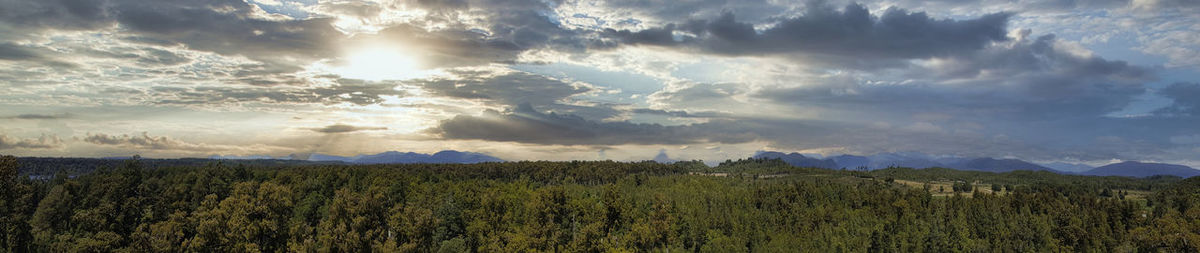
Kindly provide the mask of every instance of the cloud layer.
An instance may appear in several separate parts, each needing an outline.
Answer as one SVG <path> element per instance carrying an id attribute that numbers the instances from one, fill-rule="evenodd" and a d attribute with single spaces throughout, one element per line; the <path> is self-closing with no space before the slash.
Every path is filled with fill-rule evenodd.
<path id="1" fill-rule="evenodd" d="M 996 13 L 969 20 L 934 19 L 923 13 L 891 8 L 878 15 L 873 15 L 863 5 L 851 4 L 839 11 L 824 5 L 811 6 L 800 16 L 784 19 L 765 29 L 756 29 L 755 24 L 738 21 L 734 13 L 726 12 L 714 19 L 706 21 L 691 21 L 680 25 L 670 24 L 661 28 L 652 28 L 636 32 L 607 30 L 608 34 L 627 44 L 640 44 L 696 48 L 710 53 L 733 55 L 752 55 L 809 54 L 823 56 L 847 57 L 849 61 L 861 61 L 920 58 L 952 55 L 979 50 L 992 42 L 1006 40 L 1006 27 L 1011 13 Z M 676 39 L 677 32 L 688 36 Z"/>
<path id="2" fill-rule="evenodd" d="M 1200 164 L 1196 125 L 1200 125 L 1199 42 L 1200 6 L 1187 1 L 681 1 L 403 0 L 389 1 L 103 0 L 93 1 L 0 1 L 0 122 L 0 149 L 21 155 L 98 156 L 144 153 L 164 156 L 263 155 L 322 152 L 343 155 L 393 150 L 427 152 L 448 149 L 497 152 L 507 159 L 645 159 L 665 149 L 676 159 L 722 159 L 748 156 L 761 149 L 859 155 L 904 151 L 946 155 L 1008 157 L 1034 160 L 1096 163 L 1111 160 L 1147 160 Z M 362 72 L 391 79 L 363 80 L 351 73 Z"/>

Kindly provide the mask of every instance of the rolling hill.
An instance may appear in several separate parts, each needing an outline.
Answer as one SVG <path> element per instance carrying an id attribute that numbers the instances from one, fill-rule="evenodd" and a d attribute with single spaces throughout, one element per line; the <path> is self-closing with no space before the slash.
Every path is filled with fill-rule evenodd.
<path id="1" fill-rule="evenodd" d="M 1187 166 L 1161 163 L 1145 163 L 1133 161 L 1118 163 L 1106 165 L 1087 171 L 1080 173 L 1084 175 L 1103 176 L 1148 177 L 1158 175 L 1167 175 L 1183 177 L 1185 178 L 1200 175 L 1200 171 Z"/>

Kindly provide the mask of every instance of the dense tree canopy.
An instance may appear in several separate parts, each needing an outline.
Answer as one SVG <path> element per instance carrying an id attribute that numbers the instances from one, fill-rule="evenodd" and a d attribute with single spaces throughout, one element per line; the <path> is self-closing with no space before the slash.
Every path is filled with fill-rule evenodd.
<path id="1" fill-rule="evenodd" d="M 463 165 L 423 164 L 401 165 L 312 165 L 266 166 L 218 163 L 151 168 L 134 159 L 114 167 L 99 167 L 92 173 L 41 178 L 20 174 L 16 159 L 0 158 L 0 245 L 3 251 L 93 252 L 127 250 L 169 252 L 345 252 L 493 252 L 548 251 L 585 252 L 670 250 L 684 252 L 795 251 L 974 251 L 1200 251 L 1200 179 L 1134 179 L 1073 176 L 1037 177 L 1040 173 L 962 173 L 933 170 L 892 169 L 872 172 L 794 168 L 775 160 L 730 161 L 712 169 L 690 161 L 667 165 L 650 162 L 518 162 Z M 953 180 L 973 190 L 944 197 L 931 194 L 937 187 L 908 187 L 893 179 L 921 181 Z M 1155 189 L 1146 200 L 1101 195 L 1104 189 L 1117 192 L 1127 189 Z M 990 182 L 992 191 L 973 182 Z"/>

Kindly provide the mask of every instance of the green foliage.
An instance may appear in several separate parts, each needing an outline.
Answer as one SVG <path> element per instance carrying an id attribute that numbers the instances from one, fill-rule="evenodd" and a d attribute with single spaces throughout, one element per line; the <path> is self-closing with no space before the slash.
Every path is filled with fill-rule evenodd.
<path id="1" fill-rule="evenodd" d="M 965 182 L 955 182 L 952 186 L 954 192 L 962 192 L 966 193 L 974 191 L 974 187 L 972 184 Z"/>
<path id="2" fill-rule="evenodd" d="M 889 168 L 869 172 L 876 177 L 890 177 L 918 181 L 952 181 L 971 182 L 980 181 L 995 184 L 1005 184 L 1008 191 L 1013 191 L 1013 185 L 1051 185 L 1057 187 L 1070 187 L 1082 189 L 1126 189 L 1151 191 L 1166 187 L 1182 180 L 1182 178 L 1171 176 L 1155 176 L 1142 179 L 1138 178 L 1112 176 L 1102 177 L 1066 175 L 1043 171 L 1016 171 L 1004 173 L 998 173 L 978 171 L 964 171 L 942 168 L 915 169 L 909 168 Z"/>
<path id="3" fill-rule="evenodd" d="M 0 236 L 4 252 L 96 252 L 119 251 L 194 252 L 514 252 L 540 251 L 581 252 L 684 251 L 695 252 L 789 252 L 798 250 L 824 252 L 1138 251 L 1196 252 L 1200 247 L 1200 179 L 1157 178 L 1139 179 L 1050 175 L 1034 172 L 992 173 L 898 169 L 868 172 L 796 168 L 767 159 L 732 160 L 712 169 L 689 161 L 668 165 L 649 162 L 524 162 L 463 165 L 422 164 L 404 165 L 299 165 L 289 166 L 215 163 L 166 167 L 147 166 L 138 160 L 71 178 L 33 180 L 18 175 L 15 159 L 0 157 Z M 900 180 L 954 182 L 952 191 L 973 193 L 934 198 L 931 185 L 910 189 Z M 1147 201 L 1122 199 L 1123 189 L 1157 189 Z M 974 191 L 974 183 L 990 184 L 995 195 Z"/>
<path id="4" fill-rule="evenodd" d="M 19 178 L 18 165 L 16 159 L 11 156 L 0 156 L 0 251 L 7 252 L 14 252 L 27 251 L 31 248 L 32 240 L 31 228 L 27 222 L 35 207 L 35 188 L 28 179 Z"/>

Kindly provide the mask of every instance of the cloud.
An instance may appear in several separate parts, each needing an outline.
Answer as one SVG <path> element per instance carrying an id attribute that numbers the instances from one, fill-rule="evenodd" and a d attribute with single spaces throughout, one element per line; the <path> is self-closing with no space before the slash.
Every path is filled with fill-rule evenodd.
<path id="1" fill-rule="evenodd" d="M 307 129 L 315 132 L 324 133 L 344 133 L 360 131 L 377 130 L 387 130 L 387 127 L 369 127 L 355 126 L 343 124 L 335 124 L 319 128 L 307 128 Z"/>
<path id="2" fill-rule="evenodd" d="M 408 85 L 416 85 L 431 95 L 484 102 L 489 105 L 499 105 L 512 107 L 522 104 L 529 104 L 535 109 L 572 114 L 589 119 L 605 119 L 617 116 L 621 113 L 610 105 L 602 104 L 579 105 L 580 99 L 574 99 L 574 97 L 597 91 L 592 85 L 575 81 L 559 79 L 542 75 L 505 69 L 485 68 L 450 69 L 449 75 L 430 78 L 404 81 Z"/>
<path id="3" fill-rule="evenodd" d="M 60 69 L 68 69 L 76 67 L 76 65 L 68 62 L 61 61 L 43 56 L 44 55 L 38 51 L 44 51 L 38 48 L 28 46 L 24 46 L 9 42 L 0 42 L 0 60 L 13 61 L 21 61 L 37 63 L 48 66 Z"/>
<path id="4" fill-rule="evenodd" d="M 682 85 L 669 86 L 648 96 L 648 100 L 659 106 L 671 108 L 683 108 L 693 110 L 701 109 L 716 110 L 721 110 L 730 109 L 731 105 L 736 105 L 741 103 L 733 97 L 744 95 L 750 85 L 734 83 L 687 83 Z"/>
<path id="5" fill-rule="evenodd" d="M 353 110 L 356 122 L 377 126 L 394 119 L 412 120 L 403 128 L 436 125 L 428 131 L 447 144 L 500 142 L 492 147 L 535 147 L 513 143 L 567 145 L 574 149 L 624 145 L 768 145 L 785 149 L 843 150 L 864 153 L 912 150 L 986 156 L 1108 158 L 1185 157 L 1174 150 L 1194 136 L 1200 86 L 1189 81 L 1154 90 L 1172 104 L 1142 117 L 1114 118 L 1109 113 L 1138 107 L 1149 83 L 1177 83 L 1193 74 L 1179 67 L 1196 65 L 1194 1 L 1068 1 L 866 1 L 859 5 L 840 0 L 826 2 L 617 0 L 597 1 L 489 0 L 324 1 L 294 2 L 224 0 L 49 0 L 41 1 L 0 1 L 0 84 L 1 114 L 23 133 L 55 128 L 55 133 L 110 131 L 128 120 L 160 120 L 163 129 L 143 129 L 171 136 L 179 119 L 197 111 L 267 115 L 245 124 L 230 121 L 231 129 L 300 129 L 313 132 L 290 138 L 310 140 L 314 131 L 329 140 L 357 136 L 343 133 L 385 129 L 378 127 L 308 122 L 303 129 L 279 121 L 301 114 L 305 120 L 330 119 Z M 420 79 L 375 82 L 347 79 L 329 73 L 322 67 L 341 64 L 343 55 L 369 44 L 398 47 L 424 69 L 440 68 L 442 74 Z M 292 151 L 279 147 L 255 148 L 212 140 L 252 134 L 239 132 L 223 137 L 176 139 L 165 136 L 89 134 L 84 150 L 134 150 L 175 155 L 210 153 L 281 154 Z M 90 124 L 64 126 L 48 119 L 71 118 L 46 112 L 77 111 L 83 105 L 111 116 L 87 115 Z M 1125 59 L 1160 66 L 1138 66 L 1113 59 Z M 393 105 L 415 109 L 398 116 Z M 9 138 L 4 143 L 38 142 Z M 482 115 L 455 115 L 489 109 Z M 611 156 L 623 147 L 607 147 Z M 279 145 L 303 146 L 304 141 Z M 1145 58 L 1140 53 L 1166 56 Z"/>
<path id="6" fill-rule="evenodd" d="M 41 137 L 34 139 L 22 139 L 10 137 L 4 134 L 0 134 L 0 150 L 13 149 L 21 148 L 22 149 L 49 149 L 61 147 L 63 142 L 59 137 L 52 135 L 42 135 Z"/>
<path id="7" fill-rule="evenodd" d="M 756 29 L 755 24 L 736 21 L 735 13 L 727 12 L 714 20 L 688 22 L 680 25 L 670 24 L 660 28 L 647 29 L 635 32 L 607 29 L 605 34 L 626 44 L 637 44 L 697 49 L 709 53 L 725 55 L 783 55 L 801 54 L 818 57 L 852 57 L 851 61 L 864 61 L 898 59 L 919 59 L 960 54 L 981 49 L 993 42 L 1007 40 L 1007 22 L 1012 15 L 1008 13 L 996 13 L 966 20 L 935 19 L 922 12 L 910 12 L 900 9 L 892 8 L 877 16 L 872 15 L 863 5 L 852 4 L 839 11 L 825 5 L 811 5 L 802 16 L 785 19 L 764 29 Z M 689 37 L 675 38 L 677 33 L 689 33 Z"/>
<path id="8" fill-rule="evenodd" d="M 0 18 L 5 23 L 18 25 L 17 34 L 37 34 L 46 30 L 100 30 L 117 26 L 130 35 L 130 41 L 141 42 L 151 42 L 158 45 L 183 45 L 190 49 L 234 56 L 243 56 L 272 65 L 277 69 L 298 70 L 299 59 L 317 60 L 335 54 L 333 47 L 337 41 L 346 37 L 330 25 L 331 20 L 318 18 L 301 20 L 271 19 L 264 17 L 256 6 L 239 0 L 194 1 L 182 0 L 118 0 L 96 1 L 63 0 L 59 1 L 5 1 L 1 7 Z M 161 52 L 153 52 L 151 60 L 177 64 L 180 60 L 166 55 Z"/>
<path id="9" fill-rule="evenodd" d="M 392 82 L 371 82 L 349 79 L 337 79 L 334 85 L 326 87 L 297 87 L 291 86 L 269 87 L 243 87 L 235 86 L 213 87 L 170 87 L 162 86 L 150 88 L 148 98 L 159 104 L 190 105 L 223 105 L 245 103 L 278 104 L 324 104 L 328 105 L 346 103 L 357 105 L 368 105 L 381 103 L 384 96 L 403 96 L 409 94 L 404 91 L 395 89 L 398 85 Z M 269 84 L 273 81 L 266 80 Z"/>
<path id="10" fill-rule="evenodd" d="M 13 43 L 0 43 L 0 60 L 20 60 L 33 59 L 40 58 L 40 56 L 33 52 Z"/>
<path id="11" fill-rule="evenodd" d="M 145 54 L 139 56 L 138 62 L 144 64 L 154 66 L 170 66 L 183 64 L 191 62 L 192 59 L 170 51 L 152 48 L 144 48 Z"/>
<path id="12" fill-rule="evenodd" d="M 130 134 L 113 135 L 98 133 L 89 133 L 81 139 L 85 143 L 126 150 L 137 150 L 141 152 L 147 152 L 161 154 L 169 154 L 176 156 L 189 154 L 206 156 L 215 153 L 242 155 L 249 154 L 279 154 L 298 151 L 296 148 L 269 145 L 260 143 L 236 145 L 230 145 L 190 142 L 166 136 L 156 136 L 150 135 L 146 131 L 139 134 Z"/>
<path id="13" fill-rule="evenodd" d="M 706 123 L 681 126 L 665 126 L 657 124 L 643 124 L 624 122 L 600 122 L 587 120 L 574 115 L 547 114 L 536 111 L 529 104 L 522 104 L 507 114 L 489 110 L 481 116 L 458 115 L 453 118 L 440 122 L 438 126 L 427 131 L 446 139 L 470 139 L 539 144 L 578 145 L 665 144 L 684 144 L 708 142 L 733 143 L 742 143 L 755 140 L 757 136 L 752 133 L 732 128 L 719 129 L 725 126 L 720 123 Z"/>
<path id="14" fill-rule="evenodd" d="M 585 4 L 602 6 L 596 10 L 590 10 L 594 17 L 589 17 L 605 22 L 617 23 L 621 20 L 602 19 L 599 17 L 626 18 L 636 19 L 646 22 L 684 20 L 716 16 L 724 12 L 732 12 L 748 17 L 759 19 L 754 21 L 768 20 L 787 13 L 796 7 L 788 5 L 794 3 L 760 0 L 738 1 L 689 1 L 667 0 L 610 0 L 604 1 L 589 2 Z M 638 23 L 627 21 L 617 25 L 634 25 Z"/>
<path id="15" fill-rule="evenodd" d="M 783 103 L 826 108 L 855 108 L 859 111 L 874 112 L 895 115 L 936 112 L 962 117 L 973 117 L 1023 121 L 1086 117 L 1100 117 L 1125 107 L 1146 90 L 1143 84 L 1153 79 L 1148 70 L 1119 61 L 1112 61 L 1087 54 L 1071 51 L 1070 45 L 1059 42 L 1052 34 L 1029 40 L 1020 36 L 1010 43 L 998 45 L 967 55 L 941 58 L 909 71 L 907 83 L 882 85 L 874 84 L 862 78 L 828 78 L 828 82 L 758 90 L 754 95 Z"/>
<path id="16" fill-rule="evenodd" d="M 1166 107 L 1156 110 L 1156 113 L 1162 115 L 1185 116 L 1200 116 L 1200 83 L 1194 83 L 1178 82 L 1158 91 L 1158 94 L 1171 99 L 1173 103 Z"/>
<path id="17" fill-rule="evenodd" d="M 554 104 L 568 97 L 590 91 L 590 87 L 577 85 L 545 76 L 516 71 L 498 70 L 453 70 L 452 75 L 421 80 L 412 80 L 407 83 L 421 86 L 436 95 L 466 99 L 486 100 L 500 104 L 511 105 L 526 103 L 537 105 L 547 105 Z"/>
<path id="18" fill-rule="evenodd" d="M 88 134 L 82 141 L 98 145 L 117 146 L 136 149 L 155 150 L 196 151 L 201 151 L 208 152 L 217 151 L 238 150 L 229 146 L 192 143 L 187 142 L 165 136 L 152 136 L 145 132 L 140 133 L 142 134 L 128 135 L 123 134 L 119 136 L 99 133 L 95 134 Z"/>
<path id="19" fill-rule="evenodd" d="M 1200 134 L 1196 134 L 1192 135 L 1187 135 L 1173 136 L 1169 138 L 1170 142 L 1173 143 L 1183 145 L 1196 144 L 1200 144 Z"/>
<path id="20" fill-rule="evenodd" d="M 62 1 L 5 1 L 0 9 L 0 20 L 5 23 L 14 24 L 23 29 L 67 29 L 71 30 L 94 29 L 110 25 L 110 13 L 103 5 L 106 1 L 60 0 Z"/>
<path id="21" fill-rule="evenodd" d="M 236 74 L 242 77 L 266 76 L 301 71 L 314 62 L 335 61 L 355 45 L 365 43 L 382 43 L 402 46 L 420 58 L 424 68 L 476 66 L 498 63 L 515 63 L 523 52 L 538 50 L 584 53 L 592 41 L 589 31 L 564 28 L 554 20 L 552 3 L 537 0 L 419 1 L 410 5 L 374 4 L 348 2 L 320 3 L 304 8 L 308 13 L 294 17 L 268 13 L 256 5 L 240 0 L 193 1 L 185 0 L 101 0 L 95 1 L 58 0 L 54 1 L 0 1 L 0 23 L 15 27 L 10 32 L 0 27 L 0 59 L 34 60 L 78 51 L 58 49 L 43 55 L 7 41 L 25 41 L 51 35 L 59 31 L 95 31 L 102 35 L 120 38 L 122 43 L 163 48 L 176 48 L 194 52 L 211 52 L 237 60 L 243 57 L 261 66 L 246 68 Z M 139 56 L 137 62 L 148 67 L 175 66 L 196 60 L 169 50 L 149 48 L 135 55 L 127 50 L 109 56 Z M 387 17 L 397 11 L 411 12 L 425 7 L 429 12 L 425 15 L 397 21 Z M 340 20 L 378 29 L 355 30 L 338 23 Z M 206 64 L 190 71 L 205 71 Z"/>
<path id="22" fill-rule="evenodd" d="M 683 118 L 728 118 L 736 116 L 736 115 L 729 113 L 710 111 L 703 111 L 693 112 L 674 110 L 661 110 L 642 108 L 638 108 L 629 111 L 633 113 L 653 115 L 658 115 Z"/>
<path id="23" fill-rule="evenodd" d="M 52 115 L 46 114 L 21 114 L 2 118 L 9 119 L 13 119 L 36 120 L 41 120 L 58 119 L 73 118 L 75 115 L 68 113 L 61 114 Z"/>
<path id="24" fill-rule="evenodd" d="M 423 58 L 427 59 L 427 64 L 438 67 L 478 66 L 493 63 L 511 64 L 519 60 L 520 54 L 531 51 L 544 51 L 571 54 L 585 54 L 588 48 L 599 42 L 593 36 L 593 31 L 563 27 L 558 19 L 554 6 L 562 3 L 554 1 L 526 0 L 482 0 L 478 1 L 418 1 L 418 5 L 432 10 L 423 20 L 401 24 L 390 25 L 375 36 L 365 36 L 366 41 L 376 38 L 399 42 L 419 48 Z M 430 23 L 445 24 L 434 27 L 425 24 Z"/>
<path id="25" fill-rule="evenodd" d="M 494 63 L 513 63 L 520 53 L 524 51 L 529 47 L 520 47 L 501 38 L 493 37 L 483 31 L 472 31 L 455 29 L 429 30 L 419 26 L 410 24 L 396 24 L 381 31 L 376 35 L 366 35 L 361 38 L 365 41 L 382 40 L 411 45 L 415 52 L 423 59 L 424 67 L 432 68 L 439 67 L 455 67 L 484 65 Z"/>
<path id="26" fill-rule="evenodd" d="M 1193 8 L 1200 8 L 1200 2 L 1192 0 L 1138 0 L 1130 2 L 1130 6 L 1134 8 L 1153 9 L 1183 9 L 1185 10 Z"/>
<path id="27" fill-rule="evenodd" d="M 131 0 L 127 1 L 117 1 L 111 4 L 118 14 L 116 20 L 122 27 L 126 27 L 148 38 L 183 44 L 194 50 L 208 51 L 226 55 L 241 55 L 268 63 L 291 65 L 288 57 L 302 59 L 318 59 L 334 55 L 333 45 L 344 36 L 330 25 L 330 19 L 280 20 L 267 20 L 258 16 L 256 7 L 243 1 L 232 0 L 203 2 L 187 1 Z"/>
<path id="28" fill-rule="evenodd" d="M 193 149 L 199 146 L 193 144 L 187 143 L 164 136 L 157 137 L 148 135 L 148 133 L 144 132 L 139 135 L 123 135 L 119 136 L 103 134 L 89 134 L 83 140 L 86 142 L 99 145 L 123 145 L 146 149 L 162 149 L 166 150 L 183 149 Z"/>
<path id="29" fill-rule="evenodd" d="M 732 111 L 739 116 L 736 128 L 754 133 L 775 147 L 799 150 L 833 148 L 864 154 L 880 152 L 914 151 L 975 156 L 1017 156 L 1029 159 L 1054 159 L 1066 156 L 1099 159 L 1138 156 L 1098 147 L 1093 136 L 1112 135 L 1137 140 L 1155 140 L 1140 144 L 1139 148 L 1147 153 L 1153 150 L 1165 151 L 1171 148 L 1165 135 L 1190 133 L 1186 126 L 1196 123 L 1186 119 L 1118 119 L 1107 116 L 1128 106 L 1147 90 L 1145 83 L 1156 81 L 1157 75 L 1150 69 L 1100 57 L 1074 44 L 1051 35 L 1031 37 L 1028 31 L 1019 31 L 1003 42 L 997 42 L 977 51 L 916 61 L 912 66 L 886 71 L 805 71 L 751 72 L 747 76 L 762 76 L 747 83 L 686 83 L 670 86 L 649 97 L 655 108 L 689 111 L 704 110 Z M 1189 101 L 1186 89 L 1161 90 L 1174 95 L 1177 99 Z M 938 115 L 928 117 L 912 115 Z"/>

